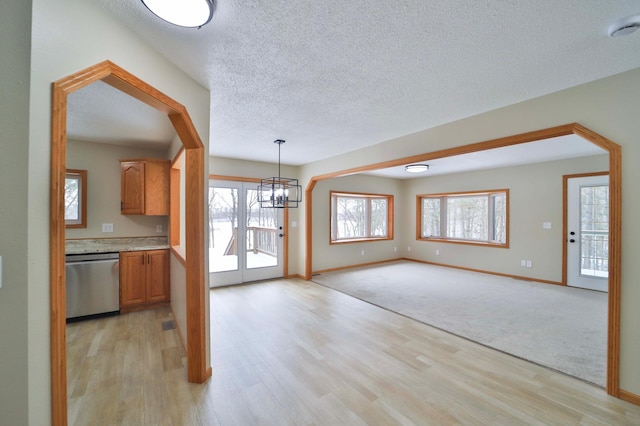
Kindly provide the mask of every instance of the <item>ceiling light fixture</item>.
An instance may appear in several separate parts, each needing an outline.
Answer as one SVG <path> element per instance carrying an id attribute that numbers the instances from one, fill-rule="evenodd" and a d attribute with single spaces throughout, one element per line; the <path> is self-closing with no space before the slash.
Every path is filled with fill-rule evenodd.
<path id="1" fill-rule="evenodd" d="M 279 139 L 273 142 L 278 145 L 278 176 L 262 179 L 258 189 L 258 201 L 261 208 L 297 208 L 302 199 L 302 192 L 301 187 L 298 183 L 298 179 L 281 177 L 280 168 L 281 170 L 281 162 L 280 157 L 281 145 L 285 143 L 285 140 Z"/>
<path id="2" fill-rule="evenodd" d="M 628 17 L 617 20 L 613 24 L 609 26 L 608 31 L 609 37 L 618 37 L 628 35 L 636 31 L 640 26 L 640 14 L 636 14 Z"/>
<path id="3" fill-rule="evenodd" d="M 144 5 L 154 14 L 160 18 L 172 24 L 183 27 L 194 28 L 199 28 L 208 23 L 212 18 L 214 8 L 213 4 L 213 0 L 141 0 Z"/>
<path id="4" fill-rule="evenodd" d="M 409 165 L 405 165 L 405 171 L 409 173 L 421 173 L 425 172 L 429 169 L 429 165 L 425 164 L 413 164 Z"/>

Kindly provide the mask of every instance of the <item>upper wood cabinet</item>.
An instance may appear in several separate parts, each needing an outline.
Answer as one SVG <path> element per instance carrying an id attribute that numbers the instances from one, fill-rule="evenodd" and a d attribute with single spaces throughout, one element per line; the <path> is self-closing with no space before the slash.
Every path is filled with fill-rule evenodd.
<path id="1" fill-rule="evenodd" d="M 169 215 L 169 190 L 170 160 L 141 159 L 139 160 L 121 160 L 121 214 L 164 215 Z"/>

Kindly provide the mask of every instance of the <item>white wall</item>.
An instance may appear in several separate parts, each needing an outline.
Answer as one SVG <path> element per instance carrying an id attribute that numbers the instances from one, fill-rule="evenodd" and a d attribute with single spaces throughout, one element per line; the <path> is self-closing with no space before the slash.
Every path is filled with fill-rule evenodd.
<path id="1" fill-rule="evenodd" d="M 355 175 L 319 181 L 313 192 L 313 244 L 312 248 L 314 272 L 347 266 L 387 260 L 401 257 L 401 228 L 409 225 L 396 216 L 393 240 L 384 240 L 334 244 L 330 244 L 330 191 L 337 191 L 389 195 L 394 195 L 395 214 L 400 215 L 406 203 L 402 193 L 403 184 L 401 180 L 364 175 Z"/>
<path id="2" fill-rule="evenodd" d="M 149 158 L 167 159 L 166 150 L 154 150 L 73 140 L 67 140 L 67 168 L 87 170 L 87 228 L 66 228 L 66 238 L 108 238 L 123 237 L 164 236 L 168 235 L 168 216 L 121 215 L 120 210 L 121 195 L 120 176 L 120 159 Z M 113 223 L 115 232 L 109 233 L 102 233 L 102 223 Z M 164 232 L 156 233 L 156 225 L 161 225 Z"/>
<path id="3" fill-rule="evenodd" d="M 0 179 L 0 253 L 2 259 L 2 270 L 0 296 L 0 425 L 28 425 L 30 405 L 38 401 L 47 409 L 46 390 L 44 396 L 29 389 L 30 376 L 29 341 L 30 317 L 28 311 L 30 293 L 35 286 L 29 270 L 37 263 L 37 259 L 29 258 L 27 213 L 30 207 L 28 203 L 29 179 L 29 89 L 31 6 L 31 0 L 3 2 L 0 7 L 0 109 Z M 40 376 L 40 387 L 49 387 L 46 374 Z M 47 417 L 34 415 L 35 423 Z M 46 349 L 46 341 L 40 347 Z"/>
<path id="4" fill-rule="evenodd" d="M 622 175 L 623 220 L 622 227 L 622 272 L 621 331 L 620 386 L 624 390 L 640 395 L 640 330 L 640 286 L 636 285 L 640 277 L 640 262 L 634 261 L 640 249 L 640 221 L 633 220 L 640 208 L 640 193 L 635 186 L 640 180 L 640 143 L 638 139 L 640 124 L 636 113 L 640 110 L 640 68 L 631 71 L 583 85 L 429 129 L 336 157 L 301 166 L 301 181 L 305 186 L 313 176 L 443 149 L 450 148 L 574 122 L 579 123 L 621 145 L 623 154 Z M 305 270 L 303 257 L 298 265 L 298 270 Z M 300 234 L 300 245 L 304 247 L 304 234 Z"/>
<path id="5" fill-rule="evenodd" d="M 403 245 L 403 257 L 488 271 L 557 282 L 562 281 L 562 251 L 563 175 L 608 171 L 608 155 L 597 156 L 472 172 L 428 177 L 406 180 L 407 202 L 401 212 L 401 220 L 410 226 L 403 227 L 405 245 L 413 247 L 410 253 Z M 494 189 L 509 189 L 509 214 L 510 245 L 508 249 L 484 246 L 451 244 L 434 241 L 416 241 L 416 195 L 421 194 L 490 190 Z M 532 268 L 525 268 L 519 265 L 522 259 L 532 260 Z M 542 222 L 551 222 L 552 229 L 543 229 Z M 437 257 L 436 250 L 440 253 Z"/>
<path id="6" fill-rule="evenodd" d="M 7 169 L 14 174 L 13 179 L 29 173 L 28 182 L 25 178 L 21 194 L 12 198 L 21 209 L 20 215 L 12 214 L 16 221 L 10 225 L 14 254 L 20 258 L 11 263 L 9 280 L 21 288 L 10 298 L 0 297 L 3 317 L 11 318 L 14 327 L 0 326 L 0 340 L 4 343 L 16 343 L 14 353 L 9 357 L 7 369 L 12 371 L 11 375 L 0 383 L 3 397 L 1 404 L 13 411 L 10 424 L 50 424 L 49 274 L 49 215 L 51 82 L 107 59 L 115 63 L 186 106 L 207 151 L 209 130 L 209 92 L 150 48 L 133 33 L 97 4 L 81 0 L 34 0 L 31 18 L 33 26 L 29 21 L 29 2 L 12 2 L 2 5 L 3 67 L 8 58 L 15 59 L 12 73 L 2 75 L 3 80 L 9 76 L 15 98 L 8 107 L 21 117 L 2 125 L 3 129 L 17 128 L 15 164 Z M 30 98 L 28 121 L 29 131 L 27 142 L 25 99 L 28 90 Z M 29 74 L 28 50 L 31 27 L 31 61 Z M 28 198 L 28 209 L 25 208 L 25 194 Z"/>

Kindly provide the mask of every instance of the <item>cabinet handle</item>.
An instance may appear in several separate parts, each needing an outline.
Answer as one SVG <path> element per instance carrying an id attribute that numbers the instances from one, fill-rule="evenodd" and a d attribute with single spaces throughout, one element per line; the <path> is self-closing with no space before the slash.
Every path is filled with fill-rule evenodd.
<path id="1" fill-rule="evenodd" d="M 148 254 L 147 257 L 147 263 L 150 264 L 150 254 Z"/>
<path id="2" fill-rule="evenodd" d="M 142 259 L 142 265 L 146 264 L 145 263 L 145 258 L 143 254 Z"/>

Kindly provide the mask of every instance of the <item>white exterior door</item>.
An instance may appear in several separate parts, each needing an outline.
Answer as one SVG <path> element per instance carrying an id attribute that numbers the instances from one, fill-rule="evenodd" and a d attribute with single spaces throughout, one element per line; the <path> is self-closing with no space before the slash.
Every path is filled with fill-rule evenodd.
<path id="1" fill-rule="evenodd" d="M 577 287 L 608 292 L 608 252 L 609 230 L 609 183 L 608 174 L 599 176 L 579 177 L 568 179 L 567 196 L 567 285 Z"/>
<path id="2" fill-rule="evenodd" d="M 210 239 L 209 257 L 210 287 L 214 287 L 279 277 L 283 277 L 283 243 L 284 237 L 282 209 L 261 209 L 257 201 L 257 183 L 246 182 L 211 180 L 209 187 L 209 225 Z"/>

